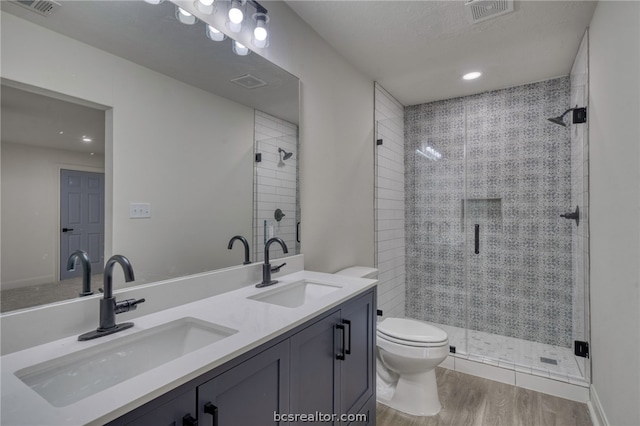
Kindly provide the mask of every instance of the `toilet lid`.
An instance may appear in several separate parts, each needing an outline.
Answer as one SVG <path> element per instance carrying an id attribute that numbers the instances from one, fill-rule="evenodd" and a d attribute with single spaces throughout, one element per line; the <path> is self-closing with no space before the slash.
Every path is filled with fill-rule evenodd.
<path id="1" fill-rule="evenodd" d="M 445 342 L 448 338 L 447 333 L 436 327 L 421 321 L 403 318 L 385 318 L 382 322 L 378 323 L 377 328 L 378 332 L 398 340 L 402 340 L 411 342 L 434 343 Z"/>

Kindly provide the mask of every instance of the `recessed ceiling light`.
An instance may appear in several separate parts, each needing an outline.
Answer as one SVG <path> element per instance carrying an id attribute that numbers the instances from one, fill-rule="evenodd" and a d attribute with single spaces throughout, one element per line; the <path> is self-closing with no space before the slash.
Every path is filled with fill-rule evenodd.
<path id="1" fill-rule="evenodd" d="M 86 136 L 83 136 L 82 139 L 83 142 L 88 143 L 92 142 L 92 139 Z"/>
<path id="2" fill-rule="evenodd" d="M 474 71 L 476 72 L 470 72 L 462 76 L 464 77 L 461 77 L 465 80 L 473 80 L 478 78 L 483 74 L 480 72 Z"/>

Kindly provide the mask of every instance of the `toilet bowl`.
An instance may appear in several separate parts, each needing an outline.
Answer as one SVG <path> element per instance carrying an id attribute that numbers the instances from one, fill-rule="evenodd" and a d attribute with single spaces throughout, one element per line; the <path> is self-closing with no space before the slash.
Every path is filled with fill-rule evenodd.
<path id="1" fill-rule="evenodd" d="M 399 411 L 418 416 L 431 416 L 437 414 L 441 409 L 434 368 L 445 360 L 449 352 L 448 336 L 443 330 L 422 321 L 403 318 L 387 318 L 378 322 L 376 334 L 376 397 L 377 401 Z M 366 278 L 377 278 L 377 269 L 362 267 L 351 267 L 335 273 L 341 275 Z"/>
<path id="2" fill-rule="evenodd" d="M 435 367 L 444 361 L 449 353 L 448 336 L 444 331 L 421 321 L 402 318 L 387 318 L 377 324 L 377 400 L 387 406 L 412 415 L 421 416 L 431 416 L 437 414 L 441 408 L 437 387 L 435 372 Z"/>

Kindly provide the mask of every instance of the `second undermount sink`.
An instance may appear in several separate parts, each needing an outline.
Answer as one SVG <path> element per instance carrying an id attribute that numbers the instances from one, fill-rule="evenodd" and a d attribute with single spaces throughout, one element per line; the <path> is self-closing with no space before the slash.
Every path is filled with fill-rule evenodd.
<path id="1" fill-rule="evenodd" d="M 194 318 L 186 317 L 174 321 L 72 353 L 68 355 L 25 368 L 14 373 L 18 378 L 55 407 L 64 407 L 159 366 L 234 334 L 237 330 L 199 320 Z"/>
<path id="2" fill-rule="evenodd" d="M 247 298 L 254 300 L 277 305 L 291 308 L 295 308 L 313 300 L 316 300 L 342 288 L 341 286 L 321 283 L 305 280 L 301 280 L 296 282 L 255 295 Z"/>

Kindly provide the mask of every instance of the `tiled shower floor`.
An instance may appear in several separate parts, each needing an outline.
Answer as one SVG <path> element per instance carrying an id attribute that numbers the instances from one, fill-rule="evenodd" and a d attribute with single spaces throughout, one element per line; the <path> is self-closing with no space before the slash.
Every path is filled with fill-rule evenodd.
<path id="1" fill-rule="evenodd" d="M 468 329 L 468 345 L 465 345 L 465 329 L 441 324 L 432 324 L 446 331 L 449 337 L 449 344 L 456 347 L 456 357 L 461 358 L 560 381 L 588 387 L 588 383 L 583 374 L 585 360 L 575 356 L 572 349 L 477 331 Z M 557 364 L 542 361 L 541 358 L 551 361 L 555 360 Z"/>

